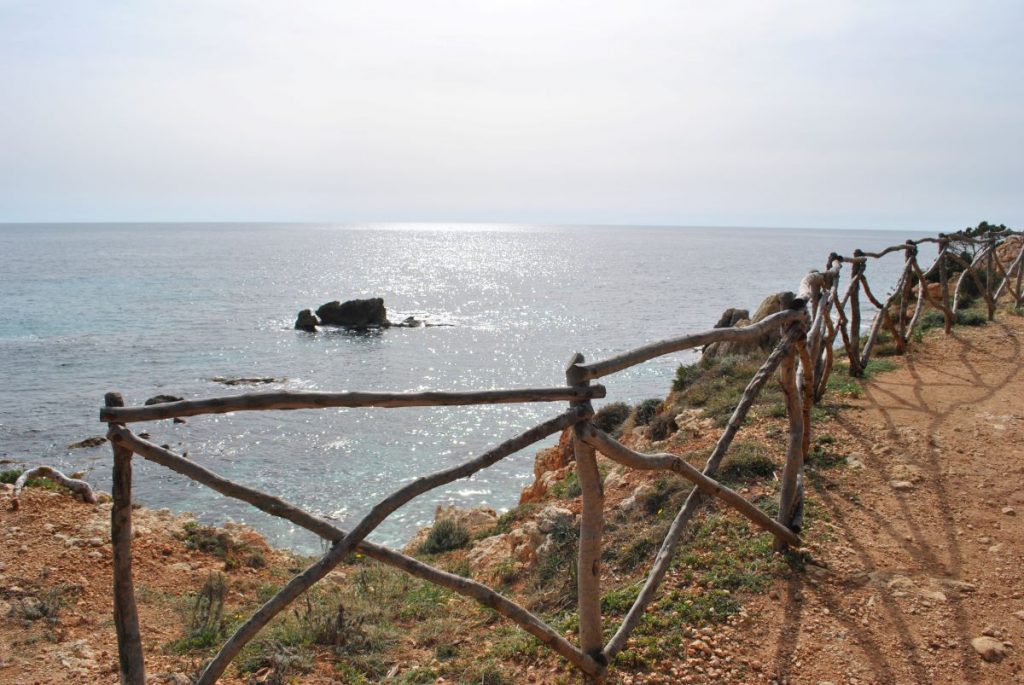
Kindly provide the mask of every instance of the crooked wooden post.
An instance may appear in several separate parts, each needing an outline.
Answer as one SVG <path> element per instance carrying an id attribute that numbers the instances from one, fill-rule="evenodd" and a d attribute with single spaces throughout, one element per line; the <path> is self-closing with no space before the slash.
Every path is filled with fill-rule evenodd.
<path id="1" fill-rule="evenodd" d="M 866 261 L 854 261 L 851 265 L 851 278 L 853 282 L 850 298 L 850 345 L 847 351 L 850 365 L 849 372 L 850 376 L 858 377 L 863 374 L 860 355 L 861 314 L 859 297 L 862 279 L 865 272 L 867 263 L 862 250 L 856 249 L 853 254 L 855 258 L 864 259 Z"/>
<path id="2" fill-rule="evenodd" d="M 797 360 L 804 345 L 804 324 L 798 322 L 791 325 L 800 328 L 789 353 L 784 357 L 780 366 L 780 380 L 785 395 L 789 428 L 787 456 L 782 478 L 778 522 L 798 534 L 802 526 L 803 492 L 803 472 L 805 432 L 804 404 L 797 376 Z M 784 542 L 776 540 L 775 546 L 777 550 L 783 550 L 786 546 Z"/>
<path id="3" fill-rule="evenodd" d="M 132 451 L 112 441 L 113 451 L 111 530 L 113 561 L 114 620 L 119 654 L 119 676 L 122 685 L 145 685 L 146 679 L 140 629 L 132 576 Z M 110 392 L 105 395 L 105 407 L 124 407 L 124 401 L 119 393 Z"/>
<path id="4" fill-rule="evenodd" d="M 577 474 L 581 488 L 582 502 L 577 573 L 580 646 L 582 652 L 593 659 L 603 667 L 607 665 L 607 660 L 603 652 L 603 640 L 601 606 L 600 566 L 603 529 L 603 512 L 604 494 L 596 459 L 596 449 L 584 440 L 593 410 L 590 401 L 571 402 L 570 407 L 582 409 L 589 416 L 573 426 L 573 444 Z M 579 367 L 585 360 L 582 354 L 577 353 L 569 360 L 566 370 L 567 385 L 581 389 L 589 385 L 584 370 Z M 583 674 L 584 684 L 597 685 L 606 682 L 604 669 L 595 675 Z"/>
<path id="5" fill-rule="evenodd" d="M 994 271 L 995 248 L 996 238 L 989 236 L 986 241 L 987 257 L 985 286 L 987 295 L 986 299 L 987 309 L 988 321 L 993 321 L 995 312 L 994 283 L 995 276 Z"/>
<path id="6" fill-rule="evenodd" d="M 945 234 L 939 233 L 939 259 L 938 257 L 940 281 L 942 292 L 944 311 L 944 334 L 949 335 L 955 320 L 955 315 L 953 311 L 951 299 L 948 287 L 949 281 L 948 276 L 947 255 L 949 247 L 949 241 Z"/>

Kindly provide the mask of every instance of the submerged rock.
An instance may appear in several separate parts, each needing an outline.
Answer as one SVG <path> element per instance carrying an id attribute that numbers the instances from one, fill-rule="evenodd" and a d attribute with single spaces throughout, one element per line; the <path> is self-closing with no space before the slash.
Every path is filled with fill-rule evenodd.
<path id="1" fill-rule="evenodd" d="M 157 404 L 168 403 L 183 401 L 184 397 L 166 394 L 161 394 L 148 398 L 144 403 L 144 405 L 148 406 Z"/>
<path id="2" fill-rule="evenodd" d="M 210 379 L 212 381 L 226 386 L 249 385 L 280 383 L 286 382 L 287 378 L 271 377 L 243 377 L 233 378 L 218 376 Z"/>
<path id="3" fill-rule="evenodd" d="M 317 309 L 316 314 L 322 324 L 349 327 L 365 327 L 376 326 L 385 327 L 390 325 L 387 316 L 387 312 L 382 298 L 371 298 L 351 300 L 344 302 L 335 301 L 323 304 Z"/>
<path id="4" fill-rule="evenodd" d="M 106 437 L 95 436 L 97 437 L 90 437 L 78 442 L 72 443 L 68 445 L 68 449 L 76 449 L 97 447 L 107 442 Z"/>

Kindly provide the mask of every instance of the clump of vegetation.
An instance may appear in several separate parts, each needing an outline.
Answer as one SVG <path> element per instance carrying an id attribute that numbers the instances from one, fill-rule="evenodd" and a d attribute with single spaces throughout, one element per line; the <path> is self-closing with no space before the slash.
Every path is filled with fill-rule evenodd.
<path id="1" fill-rule="evenodd" d="M 623 424 L 629 417 L 632 411 L 631 407 L 627 404 L 623 402 L 613 402 L 601 407 L 595 414 L 592 421 L 595 426 L 606 433 L 614 436 L 618 435 Z"/>
<path id="2" fill-rule="evenodd" d="M 420 552 L 426 554 L 439 554 L 467 546 L 470 540 L 470 535 L 464 524 L 452 518 L 443 518 L 434 524 L 420 548 Z"/>
<path id="3" fill-rule="evenodd" d="M 192 602 L 186 621 L 186 635 L 171 644 L 170 648 L 173 652 L 181 654 L 197 649 L 208 649 L 219 643 L 227 634 L 227 625 L 224 612 L 224 603 L 227 585 L 225 576 L 221 573 L 211 573 Z"/>
<path id="4" fill-rule="evenodd" d="M 634 426 L 644 426 L 649 424 L 657 415 L 662 402 L 659 398 L 649 398 L 637 405 L 634 415 Z"/>
<path id="5" fill-rule="evenodd" d="M 656 441 L 665 440 L 679 429 L 673 416 L 660 415 L 654 418 L 650 423 L 650 434 L 651 440 Z"/>
<path id="6" fill-rule="evenodd" d="M 30 478 L 25 482 L 25 487 L 34 487 L 55 492 L 69 492 L 65 487 L 47 478 Z M 0 470 L 0 483 L 13 485 L 25 471 L 21 469 Z"/>
<path id="7" fill-rule="evenodd" d="M 579 530 L 569 521 L 558 520 L 549 534 L 550 543 L 545 554 L 541 556 L 535 570 L 536 589 L 542 592 L 537 602 L 539 607 L 549 609 L 563 609 L 575 603 L 577 594 L 577 575 L 576 558 L 579 540 Z"/>
<path id="8" fill-rule="evenodd" d="M 579 480 L 578 474 L 574 468 L 564 479 L 555 483 L 551 486 L 551 492 L 555 497 L 567 499 L 573 499 L 582 495 L 582 489 Z"/>
<path id="9" fill-rule="evenodd" d="M 191 521 L 185 523 L 181 532 L 178 537 L 183 540 L 188 548 L 212 555 L 223 560 L 226 570 L 232 570 L 243 567 L 256 568 L 262 568 L 266 566 L 266 560 L 262 549 L 249 541 L 234 538 L 226 531 L 210 526 L 202 525 Z"/>
<path id="10" fill-rule="evenodd" d="M 63 583 L 58 585 L 44 589 L 33 596 L 27 596 L 11 602 L 9 615 L 26 623 L 38 621 L 43 621 L 51 626 L 56 625 L 59 621 L 59 615 L 65 606 L 83 593 L 82 585 Z"/>
<path id="11" fill-rule="evenodd" d="M 724 426 L 735 409 L 746 387 L 763 362 L 763 356 L 728 356 L 702 359 L 694 364 L 679 366 L 672 386 L 680 403 L 687 406 L 703 408 L 704 415 L 713 419 L 717 425 Z M 754 405 L 762 411 L 779 404 L 782 394 L 777 384 L 771 383 L 765 385 Z"/>
<path id="12" fill-rule="evenodd" d="M 763 447 L 755 443 L 747 442 L 741 442 L 733 445 L 725 457 L 718 471 L 721 480 L 727 482 L 748 482 L 763 478 L 771 477 L 776 467 L 774 463 L 768 455 L 764 453 Z"/>
<path id="13" fill-rule="evenodd" d="M 982 326 L 988 323 L 987 317 L 982 313 L 977 311 L 960 309 L 956 314 L 954 321 L 954 325 L 963 326 Z M 924 332 L 933 329 L 940 328 L 944 328 L 945 322 L 945 318 L 942 312 L 932 310 L 922 315 L 919 320 L 916 329 L 917 332 Z"/>

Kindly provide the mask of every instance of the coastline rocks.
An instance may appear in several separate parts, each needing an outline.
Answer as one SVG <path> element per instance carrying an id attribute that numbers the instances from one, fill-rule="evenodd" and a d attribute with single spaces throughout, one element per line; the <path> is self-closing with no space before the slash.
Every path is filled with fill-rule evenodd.
<path id="1" fill-rule="evenodd" d="M 491 530 L 497 524 L 498 516 L 497 511 L 485 507 L 469 509 L 461 508 L 455 505 L 440 505 L 435 509 L 434 525 L 443 520 L 451 520 L 461 525 L 472 536 Z M 420 529 L 412 539 L 405 545 L 404 550 L 409 553 L 416 553 L 426 540 L 433 526 Z"/>
<path id="2" fill-rule="evenodd" d="M 294 325 L 294 329 L 299 330 L 303 330 L 309 332 L 315 332 L 320 322 L 316 315 L 309 309 L 304 309 L 298 313 L 296 321 Z"/>
<path id="3" fill-rule="evenodd" d="M 533 566 L 543 556 L 552 552 L 558 544 L 557 536 L 559 531 L 577 526 L 577 517 L 572 511 L 555 505 L 549 505 L 543 509 L 534 521 L 526 521 L 509 532 L 482 539 L 475 543 L 466 556 L 474 577 L 490 580 L 514 577 Z"/>
<path id="4" fill-rule="evenodd" d="M 148 406 L 165 403 L 169 403 L 183 401 L 184 397 L 166 394 L 161 394 L 145 399 L 144 405 Z"/>
<path id="5" fill-rule="evenodd" d="M 250 385 L 255 385 L 287 382 L 287 378 L 271 377 L 243 377 L 233 378 L 218 376 L 210 379 L 213 382 L 227 386 Z"/>
<path id="6" fill-rule="evenodd" d="M 557 445 L 539 450 L 535 456 L 534 473 L 535 481 L 522 490 L 519 505 L 543 500 L 552 485 L 565 478 L 568 474 L 570 464 L 574 463 L 571 428 L 563 429 Z"/>
<path id="7" fill-rule="evenodd" d="M 67 446 L 68 449 L 73 449 L 92 448 L 100 446 L 106 443 L 107 439 L 105 437 L 98 436 L 94 437 L 90 437 L 78 442 L 72 443 Z"/>
<path id="8" fill-rule="evenodd" d="M 323 304 L 317 309 L 316 314 L 322 324 L 358 328 L 376 326 L 385 327 L 389 325 L 386 309 L 382 298 L 371 298 L 351 300 L 344 302 L 335 301 Z"/>
<path id="9" fill-rule="evenodd" d="M 719 328 L 732 327 L 742 320 L 749 320 L 750 316 L 749 311 L 745 309 L 727 308 L 723 313 L 719 320 L 714 326 L 714 328 Z"/>
<path id="10" fill-rule="evenodd" d="M 778 329 L 764 333 L 756 340 L 748 342 L 718 342 L 709 344 L 704 348 L 703 357 L 710 359 L 731 355 L 747 355 L 762 351 L 768 351 L 776 345 L 782 336 Z M 744 310 L 729 309 L 724 312 L 715 328 L 726 327 L 725 321 L 730 321 L 732 326 L 743 327 L 757 323 L 771 315 L 787 309 L 795 298 L 794 293 L 787 291 L 771 295 L 764 299 L 750 319 L 736 319 L 737 314 L 742 314 Z"/>

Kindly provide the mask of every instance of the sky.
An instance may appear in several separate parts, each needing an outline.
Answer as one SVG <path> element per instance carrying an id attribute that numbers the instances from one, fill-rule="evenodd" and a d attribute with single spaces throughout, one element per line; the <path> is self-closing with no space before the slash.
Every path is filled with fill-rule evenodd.
<path id="1" fill-rule="evenodd" d="M 953 230 L 985 220 L 1024 228 L 1024 2 L 768 0 L 583 2 L 535 1 L 178 0 L 174 1 L 0 0 L 0 222 L 135 221 L 497 222 L 812 227 Z"/>

